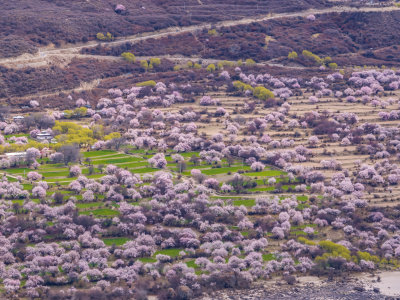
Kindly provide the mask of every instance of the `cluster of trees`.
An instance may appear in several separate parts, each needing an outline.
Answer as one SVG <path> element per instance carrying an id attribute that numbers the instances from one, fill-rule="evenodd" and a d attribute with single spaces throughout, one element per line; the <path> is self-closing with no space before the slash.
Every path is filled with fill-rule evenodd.
<path id="1" fill-rule="evenodd" d="M 159 293 L 163 297 L 187 299 L 210 289 L 247 287 L 255 280 L 266 279 L 275 274 L 288 275 L 311 272 L 321 274 L 331 271 L 370 271 L 381 265 L 398 265 L 400 254 L 399 225 L 395 211 L 367 207 L 367 193 L 375 188 L 390 188 L 400 183 L 400 169 L 394 161 L 400 152 L 399 129 L 395 126 L 362 122 L 354 112 L 310 111 L 298 116 L 291 112 L 294 98 L 302 87 L 313 107 L 325 98 L 358 97 L 380 97 L 382 91 L 392 91 L 395 83 L 400 81 L 399 74 L 391 70 L 356 72 L 347 77 L 335 72 L 324 78 L 315 76 L 309 80 L 243 72 L 239 67 L 227 68 L 217 76 L 245 95 L 265 100 L 275 98 L 282 100 L 280 106 L 244 119 L 208 95 L 198 96 L 199 106 L 193 104 L 177 110 L 159 109 L 191 101 L 193 86 L 149 80 L 126 89 L 111 88 L 97 103 L 96 110 L 86 109 L 91 123 L 87 126 L 56 120 L 57 113 L 42 120 L 34 114 L 21 124 L 0 122 L 0 130 L 14 134 L 32 129 L 31 136 L 50 124 L 58 142 L 49 160 L 60 163 L 80 162 L 80 147 L 92 146 L 97 149 L 126 147 L 151 150 L 156 153 L 148 158 L 148 164 L 160 171 L 141 176 L 109 164 L 102 179 L 97 180 L 84 176 L 79 166 L 70 166 L 68 176 L 75 178 L 66 188 L 74 196 L 50 195 L 51 188 L 35 170 L 28 172 L 27 178 L 32 185 L 32 196 L 40 199 L 39 203 L 31 200 L 30 193 L 23 189 L 24 178 L 17 178 L 15 183 L 4 177 L 0 185 L 0 229 L 1 251 L 0 276 L 7 294 L 43 298 L 50 294 L 45 287 L 57 284 L 85 288 L 90 292 L 134 298 L 124 287 L 129 286 L 131 291 Z M 204 163 L 216 166 L 226 160 L 230 165 L 234 157 L 241 160 L 254 172 L 262 172 L 267 164 L 280 167 L 296 193 L 309 193 L 310 198 L 301 204 L 296 197 L 258 197 L 252 207 L 232 205 L 234 200 L 212 199 L 218 191 L 230 196 L 255 187 L 257 181 L 236 172 L 223 182 L 203 174 L 200 167 L 192 168 L 190 177 L 170 174 L 165 153 L 168 148 L 173 150 L 171 159 L 178 164 L 181 174 L 185 167 L 182 152 L 196 151 L 200 153 L 189 161 L 194 164 Z M 369 154 L 375 163 L 357 163 L 354 169 L 344 169 L 340 161 L 327 157 L 316 168 L 303 163 L 312 159 L 322 142 L 336 143 L 343 146 L 356 145 L 358 151 Z M 103 196 L 111 217 L 79 215 L 77 202 L 81 195 L 84 203 L 99 201 L 99 195 Z M 208 118 L 218 118 L 222 131 L 211 136 L 198 134 L 198 129 Z M 27 161 L 32 168 L 38 167 L 39 148 L 30 147 L 27 151 Z M 328 242 L 320 231 L 325 227 L 335 230 L 340 239 Z M 260 103 L 247 101 L 235 107 L 246 112 L 254 112 Z M 17 137 L 7 139 L 1 135 L 0 144 L 15 143 L 29 145 L 28 139 Z M 274 253 L 267 253 L 270 238 L 282 241 Z M 107 238 L 128 239 L 125 244 L 106 246 Z M 281 179 L 272 176 L 263 182 L 278 189 Z M 265 134 L 268 131 L 293 131 L 290 137 Z M 78 99 L 74 105 L 84 109 L 87 101 Z M 23 200 L 23 204 L 18 206 L 7 200 Z M 164 250 L 175 251 L 175 255 L 159 254 Z M 295 135 L 297 130 L 304 130 L 308 135 Z M 342 84 L 341 96 L 337 87 L 338 82 Z M 332 173 L 330 177 L 324 176 L 325 169 Z M 70 290 L 71 297 L 77 294 L 77 290 Z M 150 284 L 142 285 L 142 279 Z"/>

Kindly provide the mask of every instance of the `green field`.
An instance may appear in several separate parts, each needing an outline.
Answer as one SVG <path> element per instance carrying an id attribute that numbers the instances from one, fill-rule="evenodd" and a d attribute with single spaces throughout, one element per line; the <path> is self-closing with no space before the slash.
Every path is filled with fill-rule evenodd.
<path id="1" fill-rule="evenodd" d="M 257 202 L 253 199 L 244 199 L 240 200 L 234 200 L 233 203 L 234 206 L 239 206 L 243 205 L 247 207 L 251 207 L 255 205 L 256 203 Z"/>
<path id="2" fill-rule="evenodd" d="M 174 258 L 175 257 L 179 256 L 179 252 L 183 251 L 183 249 L 175 248 L 169 248 L 171 249 L 166 249 L 155 252 L 154 256 L 158 255 L 159 254 L 167 255 Z"/>
<path id="3" fill-rule="evenodd" d="M 110 150 L 98 150 L 100 151 L 96 151 L 84 152 L 82 153 L 84 157 L 90 157 L 90 158 L 92 157 L 108 155 L 110 154 L 117 153 L 117 152 Z"/>
<path id="4" fill-rule="evenodd" d="M 242 175 L 258 177 L 263 176 L 270 177 L 279 176 L 285 174 L 283 171 L 275 170 L 263 170 L 265 171 L 255 172 L 245 173 Z"/>
<path id="5" fill-rule="evenodd" d="M 111 246 L 113 245 L 120 246 L 124 245 L 127 241 L 131 240 L 131 239 L 123 237 L 120 237 L 116 238 L 104 238 L 102 239 L 106 246 Z"/>
<path id="6" fill-rule="evenodd" d="M 231 173 L 235 173 L 239 171 L 240 170 L 248 170 L 251 168 L 247 166 L 240 166 L 238 167 L 224 167 L 220 168 L 206 169 L 202 171 L 203 174 L 208 175 L 213 175 Z"/>
<path id="7" fill-rule="evenodd" d="M 80 211 L 79 214 L 86 215 L 94 214 L 93 215 L 93 216 L 98 217 L 113 217 L 119 215 L 119 212 L 115 210 L 109 209 L 103 208 L 105 209 L 98 209 L 86 211 Z"/>

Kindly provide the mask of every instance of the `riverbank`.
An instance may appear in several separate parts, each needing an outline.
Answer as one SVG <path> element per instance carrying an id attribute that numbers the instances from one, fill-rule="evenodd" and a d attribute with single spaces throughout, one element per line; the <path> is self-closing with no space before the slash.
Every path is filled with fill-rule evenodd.
<path id="1" fill-rule="evenodd" d="M 306 276 L 297 278 L 298 282 L 294 285 L 288 285 L 280 278 L 275 278 L 269 281 L 257 282 L 251 289 L 243 290 L 224 290 L 217 292 L 204 295 L 198 299 L 205 300 L 234 300 L 238 299 L 253 300 L 253 299 L 278 300 L 304 300 L 308 299 L 319 300 L 334 300 L 338 299 L 345 300 L 379 300 L 400 299 L 400 272 L 388 272 L 376 272 L 374 275 L 365 273 L 348 277 L 336 278 L 330 282 L 327 278 L 321 278 L 313 276 Z"/>

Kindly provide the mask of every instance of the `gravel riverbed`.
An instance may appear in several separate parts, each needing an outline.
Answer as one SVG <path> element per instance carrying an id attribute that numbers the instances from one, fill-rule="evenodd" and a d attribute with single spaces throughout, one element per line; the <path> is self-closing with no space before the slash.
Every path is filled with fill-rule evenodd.
<path id="1" fill-rule="evenodd" d="M 280 278 L 276 278 L 269 281 L 256 282 L 251 289 L 239 290 L 234 290 L 228 289 L 204 295 L 198 299 L 205 300 L 235 300 L 239 299 L 250 300 L 277 300 L 304 300 L 308 299 L 323 300 L 348 300 L 381 300 L 389 300 L 400 299 L 400 272 L 381 272 L 373 275 L 369 274 L 362 274 L 344 279 L 345 278 L 337 278 L 330 281 L 325 278 L 320 278 L 311 276 L 299 277 L 298 282 L 294 285 L 289 285 L 283 282 Z"/>

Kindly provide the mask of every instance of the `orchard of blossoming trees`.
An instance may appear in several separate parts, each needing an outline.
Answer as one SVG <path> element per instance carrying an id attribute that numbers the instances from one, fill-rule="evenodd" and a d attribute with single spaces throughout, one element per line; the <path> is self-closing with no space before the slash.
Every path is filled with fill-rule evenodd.
<path id="1" fill-rule="evenodd" d="M 0 273 L 1 291 L 5 297 L 36 299 L 146 299 L 147 295 L 156 295 L 161 299 L 189 299 L 216 289 L 250 287 L 254 281 L 281 277 L 294 284 L 293 277 L 308 274 L 325 275 L 398 268 L 400 264 L 400 149 L 399 104 L 400 72 L 388 69 L 371 69 L 336 72 L 321 70 L 318 76 L 293 77 L 272 75 L 253 67 L 226 66 L 206 76 L 207 81 L 179 82 L 157 81 L 111 89 L 97 101 L 96 107 L 89 108 L 85 99 L 70 95 L 76 106 L 69 109 L 85 108 L 85 113 L 66 121 L 70 116 L 57 111 L 42 113 L 42 117 L 26 116 L 25 121 L 0 121 L 0 142 L 2 178 L 0 185 Z M 56 138 L 56 144 L 38 141 L 37 136 L 44 128 Z M 31 106 L 40 110 L 42 103 L 31 102 Z M 197 93 L 195 86 L 204 85 L 202 93 Z M 22 155 L 6 155 L 17 152 L 26 152 Z"/>

